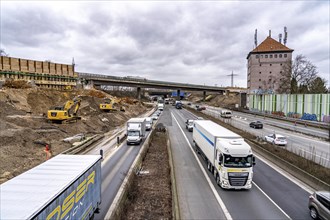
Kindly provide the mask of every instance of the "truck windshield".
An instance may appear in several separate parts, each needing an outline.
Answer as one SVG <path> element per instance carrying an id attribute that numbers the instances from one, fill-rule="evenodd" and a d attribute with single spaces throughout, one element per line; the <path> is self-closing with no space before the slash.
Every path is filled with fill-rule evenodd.
<path id="1" fill-rule="evenodd" d="M 139 131 L 128 131 L 128 136 L 139 136 Z"/>
<path id="2" fill-rule="evenodd" d="M 246 157 L 233 157 L 229 155 L 224 154 L 224 166 L 227 167 L 252 167 L 252 155 L 250 155 Z"/>

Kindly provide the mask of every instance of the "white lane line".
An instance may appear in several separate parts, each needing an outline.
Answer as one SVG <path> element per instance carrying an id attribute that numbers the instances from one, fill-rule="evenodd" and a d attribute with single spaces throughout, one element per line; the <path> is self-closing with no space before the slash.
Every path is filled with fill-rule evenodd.
<path id="1" fill-rule="evenodd" d="M 262 162 L 266 164 L 273 169 L 286 178 L 304 190 L 310 194 L 312 194 L 314 191 L 315 190 L 305 184 L 301 181 L 294 177 L 290 174 L 273 163 L 268 161 L 260 155 L 259 154 L 255 154 Z"/>
<path id="2" fill-rule="evenodd" d="M 195 152 L 190 144 L 188 139 L 185 134 L 177 120 L 172 112 L 171 113 L 172 117 L 173 117 L 182 133 L 194 156 L 196 160 L 200 167 L 200 168 L 204 175 L 215 197 L 218 203 L 223 211 L 225 215 L 227 220 L 232 220 L 232 218 L 229 212 L 224 203 L 221 199 L 215 188 L 202 165 L 199 160 Z"/>
<path id="3" fill-rule="evenodd" d="M 257 184 L 253 182 L 254 185 L 268 198 L 281 212 L 289 219 L 291 219 L 290 216 L 285 213 L 272 199 L 260 188 Z"/>

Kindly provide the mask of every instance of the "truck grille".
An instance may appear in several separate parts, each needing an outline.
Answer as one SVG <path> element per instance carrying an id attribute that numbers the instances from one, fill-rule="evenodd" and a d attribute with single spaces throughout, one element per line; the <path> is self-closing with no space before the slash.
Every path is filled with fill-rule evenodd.
<path id="1" fill-rule="evenodd" d="M 247 173 L 228 173 L 229 181 L 230 185 L 233 186 L 244 186 L 246 184 L 248 177 L 249 174 Z"/>

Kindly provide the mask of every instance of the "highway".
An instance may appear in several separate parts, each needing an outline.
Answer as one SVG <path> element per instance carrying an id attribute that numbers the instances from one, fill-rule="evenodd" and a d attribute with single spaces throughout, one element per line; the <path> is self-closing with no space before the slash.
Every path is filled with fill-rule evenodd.
<path id="1" fill-rule="evenodd" d="M 215 194 L 208 200 L 207 205 L 213 207 L 220 206 L 218 201 L 213 199 L 213 197 L 220 197 L 229 213 L 231 219 L 309 219 L 309 211 L 307 205 L 308 196 L 311 191 L 307 191 L 290 180 L 282 175 L 282 171 L 278 172 L 273 167 L 266 164 L 257 156 L 257 163 L 254 169 L 253 189 L 240 191 L 230 190 L 224 190 L 216 185 L 213 175 L 207 171 L 206 164 L 202 158 L 193 151 L 192 133 L 187 131 L 184 123 L 187 118 L 191 118 L 193 115 L 184 109 L 179 110 L 166 106 L 165 114 L 159 119 L 173 126 L 168 126 L 173 150 L 175 173 L 178 185 L 179 203 L 180 210 L 182 214 L 181 218 L 203 218 L 201 213 L 207 213 L 205 220 L 208 216 L 219 215 L 217 209 L 208 210 L 204 208 L 205 199 L 202 195 L 200 198 L 184 195 L 196 195 L 196 188 L 192 188 L 187 185 L 180 186 L 180 183 L 186 184 L 190 183 L 197 186 L 197 190 L 209 188 L 213 188 L 217 191 L 210 190 Z M 197 166 L 196 159 L 196 155 L 202 167 Z M 162 117 L 166 116 L 166 111 L 171 111 L 164 120 Z M 205 179 L 208 179 L 211 184 L 205 184 Z M 207 172 L 207 178 L 202 174 Z M 175 141 L 172 141 L 175 137 Z M 218 219 L 222 218 L 218 216 Z"/>
<path id="2" fill-rule="evenodd" d="M 306 128 L 301 126 L 296 127 L 293 125 L 291 125 L 287 122 L 280 121 L 275 119 L 268 118 L 264 118 L 259 116 L 253 116 L 249 114 L 245 113 L 237 112 L 233 112 L 233 116 L 232 119 L 221 119 L 220 114 L 221 108 L 210 107 L 208 105 L 203 113 L 207 114 L 220 119 L 229 124 L 242 130 L 244 130 L 261 138 L 265 138 L 263 136 L 275 133 L 284 135 L 287 139 L 288 143 L 286 147 L 288 150 L 306 158 L 312 160 L 317 163 L 328 168 L 330 167 L 330 146 L 329 141 L 319 137 L 320 138 L 314 137 L 318 134 L 324 136 L 328 132 L 325 130 L 309 127 Z M 249 127 L 249 123 L 257 120 L 261 121 L 264 125 L 264 129 L 254 129 Z M 313 135 L 313 136 L 302 134 L 302 128 L 304 132 L 308 132 Z M 290 126 L 293 126 L 295 130 L 290 130 Z M 314 133 L 311 131 L 315 131 Z"/>
<path id="3" fill-rule="evenodd" d="M 254 171 L 253 187 L 249 190 L 224 190 L 216 185 L 213 175 L 207 171 L 206 164 L 200 155 L 194 150 L 192 139 L 192 132 L 188 132 L 185 128 L 185 120 L 188 118 L 196 119 L 197 117 L 190 112 L 184 109 L 178 110 L 167 104 L 157 123 L 163 123 L 168 129 L 173 157 L 178 196 L 180 215 L 180 219 L 309 219 L 309 211 L 307 206 L 308 196 L 312 191 L 307 187 L 300 184 L 298 185 L 286 176 L 283 171 L 274 169 L 275 165 L 269 164 L 262 158 L 257 156 L 256 164 Z M 95 215 L 95 219 L 104 219 L 131 165 L 139 152 L 141 145 L 131 145 L 127 146 L 125 141 L 118 147 L 109 133 L 109 137 L 97 144 L 96 149 L 91 151 L 92 154 L 97 154 L 101 148 L 105 151 L 105 157 L 102 163 L 102 200 L 100 213 Z M 124 128 L 118 128 L 117 132 L 122 132 Z"/>

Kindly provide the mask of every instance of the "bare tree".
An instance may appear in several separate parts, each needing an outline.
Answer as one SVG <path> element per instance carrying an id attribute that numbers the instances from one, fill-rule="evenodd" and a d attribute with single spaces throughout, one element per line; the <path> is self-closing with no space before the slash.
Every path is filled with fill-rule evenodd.
<path id="1" fill-rule="evenodd" d="M 301 55 L 297 55 L 293 62 L 289 60 L 283 65 L 282 69 L 279 92 L 282 93 L 291 93 L 291 94 L 299 92 L 299 87 L 303 85 L 309 87 L 312 81 L 315 80 L 318 74 L 316 66 L 308 60 L 307 61 L 306 57 L 300 54 Z"/>

